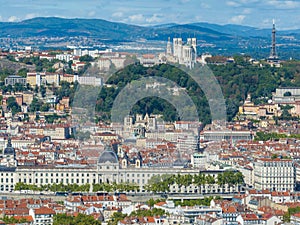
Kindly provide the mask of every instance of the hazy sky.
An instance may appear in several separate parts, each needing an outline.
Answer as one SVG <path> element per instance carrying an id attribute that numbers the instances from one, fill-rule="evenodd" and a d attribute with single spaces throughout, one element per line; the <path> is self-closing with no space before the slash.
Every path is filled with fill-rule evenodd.
<path id="1" fill-rule="evenodd" d="M 113 21 L 123 22 L 140 25 L 151 25 L 165 23 L 177 23 L 206 22 L 222 24 L 236 24 L 249 25 L 262 28 L 270 27 L 274 17 L 278 29 L 289 29 L 300 28 L 300 0 L 0 0 L 0 21 L 18 21 L 42 16 L 46 17 L 51 16 L 55 16 L 69 18 L 98 18 Z"/>

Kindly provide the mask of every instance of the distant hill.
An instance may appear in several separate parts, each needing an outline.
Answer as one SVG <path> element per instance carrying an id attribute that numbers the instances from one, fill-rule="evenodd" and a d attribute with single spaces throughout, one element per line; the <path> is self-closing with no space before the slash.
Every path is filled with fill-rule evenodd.
<path id="1" fill-rule="evenodd" d="M 182 37 L 184 42 L 189 37 L 197 37 L 199 48 L 201 48 L 201 52 L 208 52 L 215 54 L 229 55 L 242 53 L 251 55 L 258 58 L 263 58 L 268 56 L 270 51 L 271 33 L 271 24 L 269 29 L 259 29 L 254 27 L 230 24 L 226 25 L 211 24 L 202 22 L 186 24 L 179 24 L 171 23 L 152 26 L 139 26 L 116 22 L 112 22 L 100 19 L 69 19 L 53 17 L 40 17 L 18 22 L 0 22 L 0 37 L 19 37 L 23 38 L 28 37 L 75 37 L 82 36 L 95 38 L 104 43 L 112 43 L 133 42 L 141 40 L 158 41 L 167 41 L 168 37 Z M 287 31 L 277 31 L 277 45 L 279 54 L 281 58 L 300 58 L 300 30 L 289 30 Z M 46 43 L 42 43 L 42 48 Z"/>
<path id="2" fill-rule="evenodd" d="M 206 23 L 193 23 L 193 25 L 197 26 L 214 30 L 218 30 L 220 32 L 233 35 L 235 36 L 248 37 L 263 37 L 270 36 L 271 32 L 272 29 L 261 29 L 253 27 L 240 25 L 232 24 L 222 25 Z"/>
<path id="3" fill-rule="evenodd" d="M 99 19 L 66 19 L 53 17 L 45 18 L 39 17 L 41 18 L 35 18 L 19 22 L 7 23 L 0 23 L 1 36 L 23 37 L 36 36 L 96 36 L 100 38 L 107 39 L 113 39 L 117 40 L 126 38 L 130 39 L 143 37 L 143 35 L 148 28 L 120 23 L 111 22 Z"/>
<path id="4" fill-rule="evenodd" d="M 14 37 L 47 36 L 83 36 L 96 37 L 109 40 L 127 40 L 134 41 L 142 38 L 150 40 L 165 40 L 169 36 L 176 36 L 184 38 L 194 36 L 200 36 L 204 39 L 211 40 L 230 39 L 231 35 L 220 32 L 206 27 L 196 26 L 192 24 L 181 25 L 175 24 L 170 24 L 151 27 L 146 27 L 126 24 L 124 23 L 111 22 L 99 19 L 68 19 L 52 17 L 46 18 L 40 17 L 18 22 L 4 22 L 0 23 L 0 36 L 3 37 L 9 36 Z"/>
<path id="5" fill-rule="evenodd" d="M 202 22 L 187 24 L 178 24 L 174 23 L 164 24 L 149 27 L 132 25 L 128 24 L 108 21 L 100 19 L 69 19 L 54 17 L 39 17 L 19 22 L 0 22 L 0 36 L 5 37 L 9 35 L 15 37 L 42 36 L 96 36 L 103 39 L 124 40 L 135 40 L 141 38 L 161 40 L 165 40 L 165 36 L 182 36 L 180 37 L 199 35 L 205 39 L 219 40 L 222 39 L 231 39 L 236 36 L 245 37 L 269 37 L 271 33 L 271 24 L 269 29 L 259 29 L 254 27 L 230 24 L 226 25 L 221 25 Z M 288 31 L 279 31 L 278 34 L 300 34 L 300 30 L 290 30 Z"/>

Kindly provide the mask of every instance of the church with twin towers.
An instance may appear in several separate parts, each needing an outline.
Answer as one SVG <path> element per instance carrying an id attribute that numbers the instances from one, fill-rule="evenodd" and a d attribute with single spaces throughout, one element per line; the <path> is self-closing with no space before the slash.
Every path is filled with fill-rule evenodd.
<path id="1" fill-rule="evenodd" d="M 183 38 L 173 38 L 173 47 L 169 37 L 168 41 L 166 54 L 170 62 L 171 61 L 176 62 L 180 64 L 184 64 L 186 66 L 190 68 L 193 68 L 196 62 L 197 54 L 197 39 L 195 38 L 187 38 L 187 42 L 185 44 L 182 39 Z"/>

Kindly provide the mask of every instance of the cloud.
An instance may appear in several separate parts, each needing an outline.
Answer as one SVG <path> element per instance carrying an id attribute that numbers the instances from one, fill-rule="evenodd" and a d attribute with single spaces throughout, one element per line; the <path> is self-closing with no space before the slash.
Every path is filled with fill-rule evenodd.
<path id="1" fill-rule="evenodd" d="M 200 7 L 201 5 L 201 8 L 206 9 L 212 8 L 211 7 L 209 4 L 205 3 L 201 3 Z"/>
<path id="2" fill-rule="evenodd" d="M 132 15 L 128 17 L 130 21 L 136 23 L 143 22 L 145 19 L 143 15 L 144 14 L 135 14 L 133 15 Z"/>
<path id="3" fill-rule="evenodd" d="M 96 15 L 96 12 L 94 11 L 90 11 L 88 14 L 89 17 L 92 17 Z"/>
<path id="4" fill-rule="evenodd" d="M 253 11 L 249 8 L 245 8 L 242 12 L 242 14 L 249 14 Z"/>
<path id="5" fill-rule="evenodd" d="M 8 18 L 8 22 L 15 22 L 19 20 L 19 18 L 15 16 L 11 16 Z"/>
<path id="6" fill-rule="evenodd" d="M 272 21 L 272 19 L 267 18 L 269 19 L 265 19 L 261 22 L 261 26 L 264 27 L 271 27 Z"/>
<path id="7" fill-rule="evenodd" d="M 146 19 L 146 22 L 151 23 L 158 23 L 162 22 L 162 18 L 161 15 L 155 14 L 154 13 L 151 17 Z"/>
<path id="8" fill-rule="evenodd" d="M 238 0 L 242 3 L 245 4 L 249 4 L 254 3 L 261 2 L 261 0 Z"/>
<path id="9" fill-rule="evenodd" d="M 271 28 L 273 23 L 273 18 L 265 18 L 267 19 L 263 19 L 259 24 L 259 27 L 266 28 Z M 275 24 L 276 22 L 276 26 L 278 29 L 278 24 L 281 24 L 281 20 L 279 17 L 278 19 L 274 19 Z M 282 29 L 282 27 L 279 28 Z M 286 29 L 288 28 L 283 28 Z"/>
<path id="10" fill-rule="evenodd" d="M 281 0 L 283 1 L 275 0 L 270 0 L 266 2 L 266 4 L 274 7 L 274 8 L 281 9 L 294 9 L 300 6 L 300 3 L 295 1 L 287 0 Z"/>
<path id="11" fill-rule="evenodd" d="M 30 14 L 26 14 L 24 18 L 26 20 L 27 19 L 31 19 L 35 17 L 38 17 L 38 14 L 34 13 L 28 13 Z"/>
<path id="12" fill-rule="evenodd" d="M 260 0 L 234 0 L 240 4 L 247 5 L 249 5 L 255 3 L 259 3 L 257 2 L 262 3 L 264 3 Z"/>
<path id="13" fill-rule="evenodd" d="M 236 15 L 238 16 L 233 16 L 229 21 L 229 23 L 237 24 L 241 24 L 244 20 L 246 16 L 244 15 Z"/>
<path id="14" fill-rule="evenodd" d="M 123 12 L 116 12 L 112 14 L 112 17 L 116 18 L 120 18 L 124 16 Z"/>
<path id="15" fill-rule="evenodd" d="M 234 1 L 228 1 L 227 0 L 226 5 L 234 7 L 239 7 L 240 5 L 240 4 Z"/>
<path id="16" fill-rule="evenodd" d="M 195 21 L 198 21 L 203 20 L 203 17 L 199 15 L 198 15 L 196 16 L 195 17 Z"/>
<path id="17" fill-rule="evenodd" d="M 261 6 L 262 3 L 263 5 L 263 1 L 257 0 L 231 0 L 226 2 L 226 5 L 233 7 L 246 7 L 257 8 L 257 4 L 254 4 L 259 2 Z"/>

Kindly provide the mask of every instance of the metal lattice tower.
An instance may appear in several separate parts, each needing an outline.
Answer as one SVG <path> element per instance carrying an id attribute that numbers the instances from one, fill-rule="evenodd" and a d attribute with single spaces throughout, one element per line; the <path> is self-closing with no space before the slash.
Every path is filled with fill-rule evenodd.
<path id="1" fill-rule="evenodd" d="M 271 53 L 269 58 L 272 59 L 277 59 L 278 57 L 276 51 L 276 30 L 275 25 L 275 21 L 273 18 L 273 23 L 272 36 L 272 40 Z"/>

